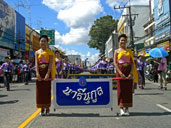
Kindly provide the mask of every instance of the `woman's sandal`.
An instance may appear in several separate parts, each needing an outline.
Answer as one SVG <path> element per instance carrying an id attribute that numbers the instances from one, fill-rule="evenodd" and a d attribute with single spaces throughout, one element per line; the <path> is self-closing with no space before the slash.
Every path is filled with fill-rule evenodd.
<path id="1" fill-rule="evenodd" d="M 48 109 L 50 108 L 46 109 L 46 115 L 49 116 L 50 114 L 50 109 Z"/>
<path id="2" fill-rule="evenodd" d="M 43 116 L 45 115 L 44 110 L 45 109 L 41 109 L 40 115 Z"/>

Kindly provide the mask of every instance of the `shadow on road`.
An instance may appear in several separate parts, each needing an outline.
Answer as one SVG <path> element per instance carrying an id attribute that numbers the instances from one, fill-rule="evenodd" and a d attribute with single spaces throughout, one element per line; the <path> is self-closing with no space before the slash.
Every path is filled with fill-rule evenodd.
<path id="1" fill-rule="evenodd" d="M 163 93 L 137 93 L 134 95 L 163 95 Z"/>
<path id="2" fill-rule="evenodd" d="M 171 115 L 171 112 L 164 112 L 162 113 L 160 112 L 161 113 L 157 112 L 159 113 L 153 112 L 149 113 L 141 112 L 132 112 L 131 111 L 130 116 L 162 116 Z"/>
<path id="3" fill-rule="evenodd" d="M 30 91 L 30 89 L 12 89 L 9 91 Z"/>
<path id="4" fill-rule="evenodd" d="M 7 104 L 13 104 L 18 102 L 20 100 L 12 100 L 10 101 L 0 101 L 0 105 Z"/>
<path id="5" fill-rule="evenodd" d="M 103 115 L 101 116 L 100 114 L 96 113 L 74 113 L 68 114 L 64 113 L 58 114 L 51 113 L 50 116 L 64 117 L 116 117 L 116 115 Z"/>
<path id="6" fill-rule="evenodd" d="M 9 96 L 7 95 L 0 95 L 0 98 Z"/>

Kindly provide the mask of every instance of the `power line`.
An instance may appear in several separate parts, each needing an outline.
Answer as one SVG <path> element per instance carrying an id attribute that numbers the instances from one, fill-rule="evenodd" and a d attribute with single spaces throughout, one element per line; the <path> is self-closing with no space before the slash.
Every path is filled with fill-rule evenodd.
<path id="1" fill-rule="evenodd" d="M 18 1 L 17 5 L 15 2 L 15 8 L 18 8 L 18 13 L 19 11 L 19 7 L 21 7 L 25 9 L 27 14 L 28 14 L 29 24 L 30 27 L 32 25 L 31 18 L 31 10 L 30 12 L 31 4 L 30 5 L 29 0 L 26 0 L 26 2 L 23 2 L 23 0 L 18 0 Z"/>
<path id="2" fill-rule="evenodd" d="M 136 40 L 134 41 L 136 42 L 146 38 L 147 37 L 153 33 L 158 31 L 167 26 L 170 24 L 170 20 L 166 22 L 156 29 L 155 29 L 149 33 L 144 36 L 143 36 Z"/>
<path id="3" fill-rule="evenodd" d="M 129 16 L 130 26 L 129 24 L 130 28 L 130 44 L 133 50 L 134 50 L 134 37 L 133 33 L 134 35 L 133 30 L 133 26 L 132 15 L 139 15 L 137 14 L 131 14 L 131 6 L 130 5 L 128 6 L 124 6 L 122 7 L 120 6 L 117 8 L 114 6 L 114 9 L 122 9 L 128 8 L 129 10 L 128 9 L 129 13 L 128 15 L 122 15 L 125 16 Z"/>

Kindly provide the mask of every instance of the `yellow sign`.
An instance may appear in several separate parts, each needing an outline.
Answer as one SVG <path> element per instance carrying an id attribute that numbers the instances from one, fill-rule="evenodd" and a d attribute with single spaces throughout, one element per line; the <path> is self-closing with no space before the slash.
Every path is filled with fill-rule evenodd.
<path id="1" fill-rule="evenodd" d="M 169 47 L 169 41 L 167 41 L 162 43 L 161 43 L 157 45 L 157 47 L 165 49 L 167 52 L 170 52 Z"/>
<path id="2" fill-rule="evenodd" d="M 145 56 L 146 57 L 150 56 L 149 53 L 146 53 Z"/>
<path id="3" fill-rule="evenodd" d="M 145 50 L 142 50 L 138 52 L 138 56 L 145 56 Z"/>

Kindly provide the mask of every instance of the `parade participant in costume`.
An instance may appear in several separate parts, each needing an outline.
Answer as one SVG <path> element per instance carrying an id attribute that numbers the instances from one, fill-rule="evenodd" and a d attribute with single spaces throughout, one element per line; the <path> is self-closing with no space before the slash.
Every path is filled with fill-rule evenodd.
<path id="1" fill-rule="evenodd" d="M 57 51 L 55 53 L 56 58 L 55 58 L 56 72 L 57 70 L 56 74 L 56 78 L 62 78 L 63 72 L 62 73 L 63 66 L 62 59 L 60 55 L 60 53 L 61 52 Z"/>
<path id="2" fill-rule="evenodd" d="M 138 61 L 137 59 L 137 63 L 138 77 L 138 84 L 139 88 L 144 89 L 145 85 L 145 81 L 144 68 L 146 65 L 146 63 L 142 60 L 142 56 L 139 56 Z"/>
<path id="3" fill-rule="evenodd" d="M 100 61 L 98 67 L 99 65 L 98 69 L 99 67 L 101 74 L 107 74 L 107 67 L 108 63 L 105 58 L 105 56 L 102 56 L 102 59 Z"/>
<path id="4" fill-rule="evenodd" d="M 63 78 L 67 78 L 68 70 L 68 64 L 66 60 L 67 59 L 63 59 Z"/>
<path id="5" fill-rule="evenodd" d="M 48 38 L 46 35 L 42 35 L 39 39 L 40 43 L 40 47 L 41 47 L 39 50 L 35 52 L 35 57 L 36 75 L 37 78 L 36 83 L 36 103 L 38 108 L 41 108 L 41 115 L 49 115 L 50 108 L 49 110 L 49 108 L 51 104 L 51 80 L 55 78 L 56 71 L 55 64 L 55 56 L 53 52 L 49 49 L 47 48 L 48 42 Z"/>
<path id="6" fill-rule="evenodd" d="M 116 76 L 122 78 L 121 80 L 117 80 L 117 90 L 118 100 L 118 104 L 120 107 L 120 115 L 129 115 L 129 110 L 128 108 L 133 106 L 132 101 L 132 96 L 133 78 L 136 83 L 138 82 L 137 73 L 134 61 L 133 54 L 131 50 L 126 48 L 127 37 L 125 34 L 121 34 L 118 38 L 120 48 L 116 49 L 114 55 L 114 65 L 116 69 L 117 73 Z"/>
<path id="7" fill-rule="evenodd" d="M 114 67 L 113 63 L 111 59 L 108 59 L 108 63 L 107 68 L 108 74 L 114 74 Z"/>
<path id="8" fill-rule="evenodd" d="M 30 68 L 27 60 L 23 66 L 22 65 L 21 71 L 22 71 L 25 84 L 26 85 L 28 85 L 29 75 Z"/>
<path id="9" fill-rule="evenodd" d="M 13 72 L 13 67 L 12 63 L 9 62 L 9 57 L 5 57 L 5 64 L 4 62 L 0 68 L 0 70 L 2 70 L 4 74 L 4 88 L 5 86 L 8 92 L 10 89 L 10 84 L 9 84 L 11 80 L 10 81 L 12 70 Z"/>
<path id="10" fill-rule="evenodd" d="M 13 83 L 17 82 L 17 78 L 18 80 L 17 75 L 17 67 L 16 63 L 13 63 L 13 77 L 12 81 Z"/>
<path id="11" fill-rule="evenodd" d="M 23 72 L 21 70 L 23 65 L 23 61 L 22 60 L 19 62 L 18 73 L 18 82 L 23 82 Z"/>

